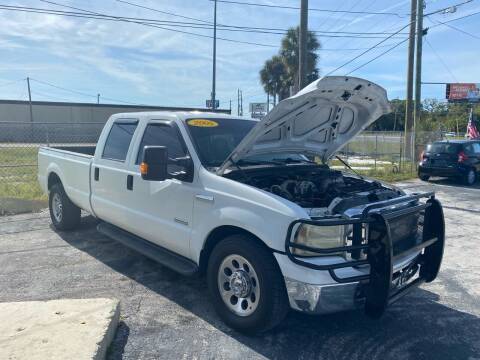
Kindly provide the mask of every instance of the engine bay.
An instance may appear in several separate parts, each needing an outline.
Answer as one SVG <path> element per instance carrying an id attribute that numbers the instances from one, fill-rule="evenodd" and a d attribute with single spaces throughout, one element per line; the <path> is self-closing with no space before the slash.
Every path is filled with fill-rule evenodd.
<path id="1" fill-rule="evenodd" d="M 263 167 L 253 167 L 234 170 L 224 176 L 274 194 L 291 201 L 304 208 L 317 210 L 315 215 L 326 214 L 340 214 L 352 207 L 394 198 L 402 195 L 399 191 L 386 187 L 374 180 L 360 178 L 354 175 L 331 169 L 326 165 L 285 165 L 287 166 Z"/>

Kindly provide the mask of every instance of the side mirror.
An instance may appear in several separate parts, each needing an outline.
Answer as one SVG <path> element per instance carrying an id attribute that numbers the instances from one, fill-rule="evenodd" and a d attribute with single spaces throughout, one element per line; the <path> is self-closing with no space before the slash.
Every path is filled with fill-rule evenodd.
<path id="1" fill-rule="evenodd" d="M 168 160 L 168 149 L 164 146 L 145 146 L 143 151 L 142 160 L 140 166 L 140 172 L 143 180 L 157 181 L 161 181 L 165 180 L 168 176 L 167 168 Z"/>

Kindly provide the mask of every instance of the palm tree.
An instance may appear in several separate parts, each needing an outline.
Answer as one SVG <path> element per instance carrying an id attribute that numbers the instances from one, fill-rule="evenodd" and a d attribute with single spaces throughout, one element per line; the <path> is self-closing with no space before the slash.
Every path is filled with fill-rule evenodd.
<path id="1" fill-rule="evenodd" d="M 281 47 L 279 54 L 266 61 L 260 72 L 260 80 L 267 95 L 273 95 L 275 105 L 277 97 L 281 100 L 289 96 L 291 87 L 298 87 L 298 65 L 299 61 L 298 40 L 299 27 L 296 28 L 290 28 L 282 40 Z M 309 83 L 315 80 L 319 77 L 319 72 L 317 66 L 318 56 L 316 52 L 320 47 L 320 43 L 313 32 L 309 32 L 307 40 L 307 79 Z"/>
<path id="2" fill-rule="evenodd" d="M 299 50 L 298 37 L 299 39 L 299 27 L 294 28 L 290 28 L 285 36 L 282 40 L 280 55 L 287 67 L 289 86 L 298 87 Z M 309 83 L 319 78 L 319 72 L 317 66 L 318 56 L 316 51 L 320 49 L 320 43 L 313 32 L 309 31 L 307 39 L 307 82 Z"/>
<path id="3" fill-rule="evenodd" d="M 287 74 L 285 65 L 280 56 L 273 56 L 272 58 L 266 61 L 263 67 L 260 72 L 260 79 L 265 91 L 268 95 L 272 95 L 274 100 L 274 106 L 276 103 L 277 95 L 281 96 L 285 87 L 285 79 Z"/>

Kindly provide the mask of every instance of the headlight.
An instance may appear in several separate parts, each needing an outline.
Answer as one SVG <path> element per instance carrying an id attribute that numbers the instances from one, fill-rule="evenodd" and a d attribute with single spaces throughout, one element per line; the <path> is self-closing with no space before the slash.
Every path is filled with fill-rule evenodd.
<path id="1" fill-rule="evenodd" d="M 320 226 L 301 224 L 296 231 L 294 239 L 294 243 L 321 249 L 325 249 L 346 246 L 346 226 L 343 225 L 339 226 Z M 305 250 L 293 248 L 293 253 L 296 255 L 312 257 L 315 256 L 322 256 L 320 254 Z M 345 255 L 342 253 L 332 253 L 331 255 Z"/>

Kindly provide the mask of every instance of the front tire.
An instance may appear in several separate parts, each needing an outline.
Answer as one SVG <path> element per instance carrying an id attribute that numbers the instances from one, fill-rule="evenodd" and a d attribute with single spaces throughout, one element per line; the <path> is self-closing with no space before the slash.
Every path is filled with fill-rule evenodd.
<path id="1" fill-rule="evenodd" d="M 428 181 L 430 177 L 429 175 L 419 175 L 420 180 L 424 181 Z"/>
<path id="2" fill-rule="evenodd" d="M 231 327 L 241 332 L 248 333 L 260 333 L 271 329 L 280 323 L 287 314 L 289 307 L 283 276 L 271 252 L 264 246 L 258 243 L 250 236 L 238 234 L 226 238 L 216 245 L 210 257 L 207 272 L 207 280 L 210 293 L 215 309 L 224 322 Z"/>
<path id="3" fill-rule="evenodd" d="M 49 208 L 51 220 L 55 228 L 59 230 L 66 231 L 75 229 L 80 224 L 81 216 L 81 209 L 72 203 L 65 192 L 63 186 L 59 183 L 52 185 L 49 194 Z"/>

